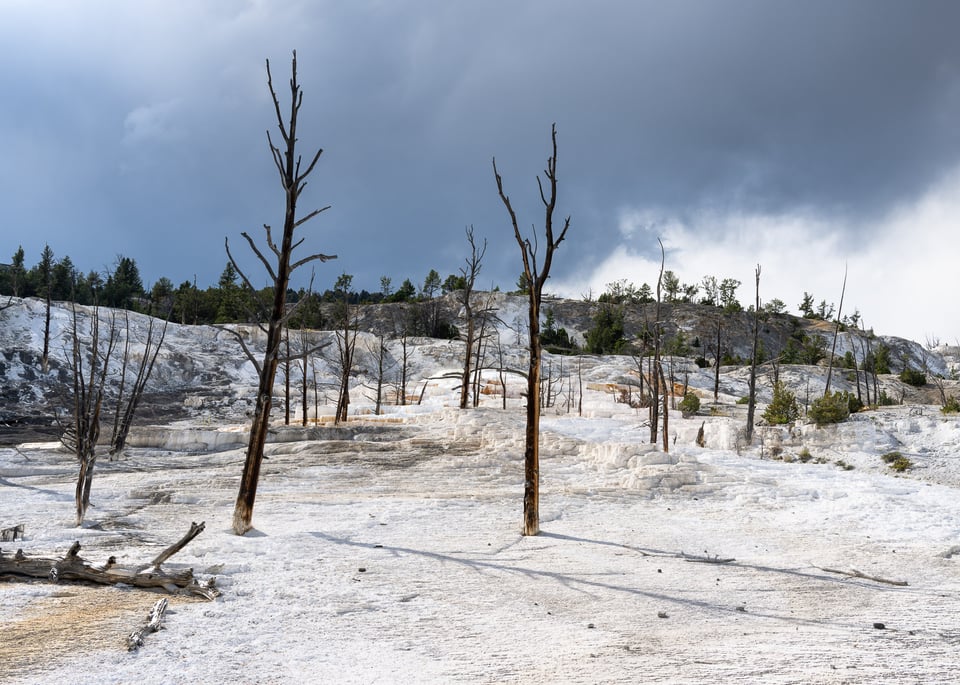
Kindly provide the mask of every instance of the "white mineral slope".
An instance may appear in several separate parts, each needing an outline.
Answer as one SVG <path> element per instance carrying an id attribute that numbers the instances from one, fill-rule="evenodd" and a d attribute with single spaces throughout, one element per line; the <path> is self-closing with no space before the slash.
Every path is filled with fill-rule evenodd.
<path id="1" fill-rule="evenodd" d="M 229 531 L 243 449 L 198 452 L 135 448 L 118 462 L 100 462 L 94 485 L 94 507 L 84 528 L 71 527 L 74 462 L 52 445 L 28 445 L 0 452 L 0 521 L 26 524 L 26 553 L 51 553 L 79 539 L 91 561 L 113 554 L 129 565 L 149 559 L 184 532 L 191 521 L 206 521 L 206 531 L 166 565 L 216 577 L 224 595 L 212 602 L 175 599 L 165 627 L 134 654 L 125 651 L 124 636 L 142 622 L 157 595 L 142 591 L 7 582 L 0 584 L 0 681 L 12 683 L 70 682 L 87 673 L 106 683 L 481 682 L 850 683 L 955 682 L 960 634 L 960 500 L 957 496 L 957 421 L 920 422 L 904 412 L 879 412 L 869 422 L 919 455 L 927 455 L 922 478 L 895 476 L 863 440 L 855 449 L 862 466 L 847 471 L 833 463 L 837 445 L 825 464 L 761 460 L 758 453 L 696 447 L 681 437 L 668 455 L 651 448 L 641 417 L 596 390 L 586 400 L 596 419 L 556 414 L 543 419 L 541 536 L 519 536 L 522 481 L 520 412 L 488 408 L 397 413 L 394 424 L 356 422 L 354 440 L 271 443 L 256 504 L 254 533 L 238 538 Z M 95 592 L 111 602 L 67 621 L 68 607 Z M 904 587 L 840 575 L 823 569 L 845 570 L 910 583 Z M 701 421 L 673 416 L 678 436 L 691 434 Z M 736 559 L 723 565 L 685 561 L 679 554 Z"/>

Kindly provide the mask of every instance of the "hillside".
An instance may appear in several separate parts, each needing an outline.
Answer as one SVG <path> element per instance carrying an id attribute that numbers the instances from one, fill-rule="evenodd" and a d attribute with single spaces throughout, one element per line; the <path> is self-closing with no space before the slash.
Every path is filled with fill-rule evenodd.
<path id="1" fill-rule="evenodd" d="M 523 386 L 517 375 L 486 371 L 479 408 L 455 410 L 461 342 L 411 339 L 409 403 L 372 415 L 370 363 L 356 376 L 349 422 L 331 425 L 334 366 L 317 359 L 318 393 L 310 392 L 310 425 L 283 426 L 281 405 L 268 443 L 251 534 L 235 537 L 230 529 L 255 378 L 233 335 L 213 328 L 170 325 L 142 417 L 123 454 L 98 460 L 86 522 L 73 525 L 76 458 L 58 444 L 54 413 L 62 413 L 68 309 L 54 309 L 51 373 L 38 374 L 44 316 L 42 303 L 28 299 L 0 313 L 4 425 L 0 447 L 0 528 L 23 524 L 24 539 L 2 544 L 2 554 L 58 555 L 80 540 L 83 557 L 99 564 L 113 554 L 122 566 L 149 560 L 182 535 L 191 521 L 205 521 L 205 532 L 165 565 L 215 580 L 223 595 L 211 603 L 173 595 L 164 627 L 136 653 L 126 652 L 125 636 L 142 622 L 159 594 L 130 588 L 0 581 L 0 683 L 33 684 L 75 679 L 77 673 L 95 673 L 103 683 L 338 682 L 502 683 L 725 682 L 810 683 L 949 682 L 956 676 L 953 655 L 960 640 L 960 503 L 960 416 L 944 415 L 917 390 L 885 375 L 881 387 L 906 404 L 864 411 L 835 426 L 759 426 L 753 446 L 743 441 L 747 368 L 723 367 L 718 402 L 713 401 L 713 371 L 680 356 L 667 361 L 675 377 L 704 399 L 697 415 L 670 411 L 669 452 L 649 443 L 647 412 L 623 401 L 638 389 L 635 361 L 621 356 L 546 357 L 557 395 L 541 421 L 541 535 L 519 536 L 522 486 Z M 802 401 L 822 391 L 826 367 L 783 365 L 779 373 Z M 551 302 L 559 323 L 580 335 L 590 315 L 582 303 Z M 523 365 L 516 330 L 502 326 L 505 367 Z M 521 300 L 504 296 L 500 318 L 512 321 L 523 312 Z M 129 338 L 141 344 L 148 319 L 131 314 Z M 895 472 L 881 456 L 896 451 L 912 464 Z M 770 367 L 758 383 L 761 403 L 770 399 Z M 928 364 L 951 366 L 956 358 L 927 352 Z M 834 373 L 833 387 L 854 388 L 847 374 Z M 375 335 L 365 332 L 357 348 L 373 346 Z M 697 326 L 696 310 L 675 318 Z M 321 342 L 331 334 L 313 331 L 311 341 Z M 392 340 L 391 359 L 402 353 Z"/>

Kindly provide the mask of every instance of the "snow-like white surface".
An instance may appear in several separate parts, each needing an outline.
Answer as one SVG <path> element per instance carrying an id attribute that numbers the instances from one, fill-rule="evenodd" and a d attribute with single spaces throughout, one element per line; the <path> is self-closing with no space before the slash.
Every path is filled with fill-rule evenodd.
<path id="1" fill-rule="evenodd" d="M 138 589 L 0 582 L 0 683 L 98 682 L 109 683 L 636 683 L 948 683 L 960 679 L 960 418 L 942 416 L 935 407 L 903 406 L 861 413 L 838 427 L 759 428 L 756 445 L 736 451 L 744 410 L 735 404 L 740 381 L 729 377 L 719 406 L 686 419 L 671 411 L 669 454 L 650 444 L 646 416 L 615 400 L 610 384 L 628 372 L 631 361 L 597 357 L 584 361 L 584 416 L 556 407 L 544 411 L 541 447 L 541 536 L 521 537 L 523 415 L 516 395 L 502 411 L 499 396 L 485 397 L 480 409 L 455 410 L 456 381 L 441 376 L 456 367 L 447 342 L 418 347 L 417 374 L 432 378 L 422 406 L 390 407 L 386 417 L 358 415 L 370 405 L 359 399 L 356 417 L 343 428 L 281 427 L 267 448 L 251 533 L 241 538 L 229 532 L 244 451 L 242 423 L 217 425 L 213 420 L 139 430 L 119 461 L 98 461 L 87 522 L 73 527 L 74 459 L 51 442 L 0 448 L 0 527 L 25 523 L 26 539 L 0 547 L 40 555 L 62 553 L 77 539 L 84 558 L 98 563 L 115 554 L 122 565 L 145 563 L 185 533 L 191 521 L 206 521 L 206 530 L 164 566 L 170 569 L 192 567 L 202 580 L 213 576 L 224 594 L 212 603 L 173 596 L 164 629 L 133 654 L 126 651 L 125 636 L 143 623 L 158 595 Z M 895 448 L 916 464 L 906 474 L 896 475 L 879 457 Z M 844 570 L 909 583 L 905 588 L 823 570 Z M 712 399 L 712 377 L 705 373 L 689 381 Z M 688 562 L 680 554 L 736 559 L 726 564 Z M 244 378 L 231 381 L 230 392 L 244 392 Z M 795 459 L 805 447 L 813 457 L 807 464 Z M 702 423 L 707 447 L 694 445 Z"/>

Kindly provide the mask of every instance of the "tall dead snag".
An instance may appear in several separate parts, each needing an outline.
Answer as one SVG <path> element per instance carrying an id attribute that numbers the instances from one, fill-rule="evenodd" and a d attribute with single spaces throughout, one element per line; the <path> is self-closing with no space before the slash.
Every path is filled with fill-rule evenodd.
<path id="1" fill-rule="evenodd" d="M 89 347 L 84 350 L 79 329 L 76 304 L 72 304 L 72 343 L 71 366 L 73 389 L 73 413 L 72 422 L 64 442 L 69 442 L 79 462 L 79 469 L 75 495 L 76 513 L 76 525 L 82 525 L 90 500 L 90 494 L 96 458 L 96 447 L 99 440 L 106 382 L 109 372 L 110 361 L 116 342 L 116 328 L 114 320 L 111 316 L 109 333 L 105 343 L 101 343 L 99 307 L 94 306 L 90 321 Z"/>
<path id="2" fill-rule="evenodd" d="M 466 409 L 469 398 L 471 363 L 471 356 L 476 342 L 476 322 L 472 299 L 476 278 L 479 273 L 487 246 L 486 240 L 478 247 L 474 238 L 473 225 L 465 230 L 471 254 L 465 259 L 465 267 L 461 268 L 461 275 L 463 279 L 463 288 L 460 292 L 459 299 L 464 308 L 466 324 L 464 365 L 463 365 L 461 390 L 459 408 Z"/>
<path id="3" fill-rule="evenodd" d="M 841 324 L 841 316 L 847 278 L 847 267 L 845 266 L 844 276 L 839 307 L 836 316 L 836 324 L 829 362 L 828 367 L 828 373 L 825 386 L 824 396 L 826 397 L 830 390 L 831 381 L 836 349 L 837 341 Z"/>
<path id="4" fill-rule="evenodd" d="M 123 450 L 136 412 L 164 340 L 170 316 L 164 321 L 157 339 L 155 331 L 155 319 L 151 317 L 146 335 L 143 353 L 140 358 L 133 384 L 129 394 L 125 396 L 126 376 L 130 353 L 130 337 L 129 312 L 125 311 L 126 339 L 120 374 L 117 404 L 109 451 L 111 456 Z"/>
<path id="5" fill-rule="evenodd" d="M 751 364 L 751 369 L 749 383 L 748 410 L 747 423 L 745 435 L 747 444 L 752 443 L 756 403 L 756 370 L 758 362 L 758 347 L 760 306 L 759 287 L 761 268 L 758 263 L 755 271 L 756 283 L 756 294 L 754 316 L 754 331 Z"/>
<path id="6" fill-rule="evenodd" d="M 661 287 L 663 279 L 665 260 L 665 252 L 661 241 L 658 237 L 658 242 L 661 252 L 661 264 L 656 287 L 656 300 L 655 319 L 653 331 L 654 345 L 654 355 L 651 368 L 651 388 L 650 421 L 650 444 L 656 444 L 657 440 L 659 417 L 659 395 L 662 375 L 661 357 Z"/>
<path id="7" fill-rule="evenodd" d="M 547 161 L 547 168 L 544 173 L 549 183 L 549 196 L 545 191 L 539 175 L 537 179 L 541 199 L 545 209 L 544 233 L 546 240 L 546 249 L 542 266 L 537 263 L 537 241 L 524 238 L 519 229 L 517 217 L 508 196 L 503 191 L 502 179 L 493 160 L 493 168 L 499 195 L 509 214 L 516 239 L 522 255 L 523 276 L 528 284 L 529 352 L 529 369 L 527 377 L 527 400 L 524 462 L 525 466 L 523 516 L 523 535 L 537 535 L 539 531 L 539 438 L 541 351 L 540 330 L 540 311 L 543 287 L 549 275 L 554 253 L 565 237 L 570 224 L 570 217 L 566 217 L 559 235 L 555 237 L 553 219 L 557 195 L 556 161 L 557 157 L 556 126 L 552 124 L 552 154 Z"/>
<path id="8" fill-rule="evenodd" d="M 297 228 L 329 207 L 313 210 L 298 219 L 296 213 L 297 202 L 322 152 L 319 148 L 305 169 L 301 171 L 301 157 L 296 153 L 298 115 L 302 101 L 302 92 L 297 80 L 297 58 L 294 50 L 290 83 L 291 98 L 289 122 L 285 124 L 277 95 L 272 82 L 269 59 L 266 64 L 268 86 L 273 100 L 278 126 L 284 146 L 283 150 L 275 145 L 268 129 L 267 140 L 286 197 L 283 233 L 279 248 L 274 241 L 270 226 L 265 224 L 266 243 L 276 260 L 275 264 L 270 261 L 247 233 L 241 233 L 269 276 L 272 285 L 273 301 L 266 327 L 261 322 L 260 327 L 266 334 L 266 344 L 262 362 L 258 362 L 240 337 L 241 344 L 259 373 L 259 383 L 244 467 L 234 513 L 232 528 L 235 534 L 242 535 L 250 530 L 259 476 L 270 419 L 273 387 L 279 362 L 283 331 L 288 318 L 295 312 L 286 310 L 286 295 L 291 273 L 298 268 L 315 260 L 324 261 L 334 259 L 335 255 L 313 254 L 292 263 L 292 252 L 303 242 L 302 238 L 294 243 L 294 233 Z M 256 292 L 232 256 L 227 241 L 226 248 L 229 259 L 246 284 Z M 260 302 L 260 310 L 266 310 L 266 303 Z"/>

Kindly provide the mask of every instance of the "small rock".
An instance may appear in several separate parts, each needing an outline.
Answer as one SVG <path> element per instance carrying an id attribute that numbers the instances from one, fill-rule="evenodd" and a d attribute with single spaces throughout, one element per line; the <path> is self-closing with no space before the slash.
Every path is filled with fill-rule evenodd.
<path id="1" fill-rule="evenodd" d="M 659 619 L 664 619 L 668 618 L 668 614 L 667 613 L 663 611 L 659 611 L 657 615 Z"/>
<path id="2" fill-rule="evenodd" d="M 596 626 L 592 623 L 588 623 L 587 626 L 588 629 L 594 629 L 595 627 Z"/>
<path id="3" fill-rule="evenodd" d="M 362 573 L 366 572 L 367 569 L 364 567 L 359 567 L 358 570 L 358 572 Z"/>
<path id="4" fill-rule="evenodd" d="M 744 605 L 741 605 L 736 607 L 736 611 L 742 612 L 746 612 L 746 609 Z"/>
<path id="5" fill-rule="evenodd" d="M 885 624 L 881 622 L 874 622 L 873 624 L 873 628 L 875 629 L 882 630 L 886 628 Z"/>

